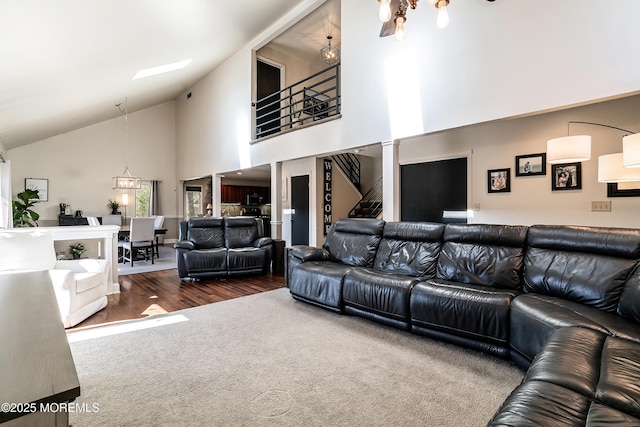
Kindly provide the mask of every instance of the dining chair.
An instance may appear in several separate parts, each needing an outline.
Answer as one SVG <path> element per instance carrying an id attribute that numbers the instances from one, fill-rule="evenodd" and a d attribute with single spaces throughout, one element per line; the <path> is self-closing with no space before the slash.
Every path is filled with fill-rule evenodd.
<path id="1" fill-rule="evenodd" d="M 159 245 L 161 240 L 163 244 L 164 235 L 156 234 L 155 237 L 155 243 L 154 245 L 155 255 L 158 259 L 159 257 Z M 153 216 L 154 220 L 154 229 L 161 229 L 163 225 L 165 217 L 160 215 L 156 216 Z"/>
<path id="2" fill-rule="evenodd" d="M 122 224 L 122 216 L 120 215 L 104 215 L 102 218 L 102 225 L 116 225 L 121 226 Z"/>
<path id="3" fill-rule="evenodd" d="M 87 217 L 87 221 L 89 226 L 99 226 L 100 224 L 97 217 L 95 217 L 89 216 L 91 217 Z"/>
<path id="4" fill-rule="evenodd" d="M 145 260 L 149 259 L 149 253 L 150 253 L 152 264 L 154 263 L 154 244 L 155 240 L 154 223 L 155 219 L 150 217 L 145 217 L 137 218 L 131 218 L 129 230 L 129 240 L 122 243 L 123 249 L 123 262 L 131 261 L 131 267 L 139 250 L 144 250 Z"/>

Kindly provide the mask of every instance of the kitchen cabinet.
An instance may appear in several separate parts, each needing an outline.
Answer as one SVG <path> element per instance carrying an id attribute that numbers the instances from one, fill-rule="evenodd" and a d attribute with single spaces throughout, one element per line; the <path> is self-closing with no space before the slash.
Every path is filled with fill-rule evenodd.
<path id="1" fill-rule="evenodd" d="M 256 194 L 263 197 L 263 203 L 270 203 L 270 187 L 258 186 L 236 185 L 221 185 L 221 203 L 239 203 L 243 205 L 246 203 L 246 196 Z"/>

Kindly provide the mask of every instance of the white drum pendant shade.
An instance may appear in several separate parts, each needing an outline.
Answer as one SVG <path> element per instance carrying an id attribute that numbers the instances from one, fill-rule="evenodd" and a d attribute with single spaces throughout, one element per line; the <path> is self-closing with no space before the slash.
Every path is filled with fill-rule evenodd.
<path id="1" fill-rule="evenodd" d="M 551 164 L 565 163 L 582 162 L 590 159 L 591 155 L 591 136 L 587 135 L 576 135 L 572 136 L 568 136 L 551 139 L 547 141 L 547 161 Z"/>
<path id="2" fill-rule="evenodd" d="M 629 135 L 623 137 L 623 163 L 624 167 L 629 168 L 640 168 L 640 133 Z"/>
<path id="3" fill-rule="evenodd" d="M 598 181 L 607 183 L 622 182 L 633 182 L 640 181 L 640 168 L 625 168 L 623 165 L 623 153 L 616 153 L 614 154 L 604 155 L 599 157 L 598 162 Z"/>

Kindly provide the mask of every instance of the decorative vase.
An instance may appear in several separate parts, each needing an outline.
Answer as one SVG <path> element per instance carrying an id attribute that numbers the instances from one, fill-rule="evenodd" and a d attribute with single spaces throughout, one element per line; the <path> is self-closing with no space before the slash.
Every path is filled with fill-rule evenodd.
<path id="1" fill-rule="evenodd" d="M 80 257 L 81 255 L 77 253 L 72 253 L 73 260 L 74 259 L 80 259 Z"/>

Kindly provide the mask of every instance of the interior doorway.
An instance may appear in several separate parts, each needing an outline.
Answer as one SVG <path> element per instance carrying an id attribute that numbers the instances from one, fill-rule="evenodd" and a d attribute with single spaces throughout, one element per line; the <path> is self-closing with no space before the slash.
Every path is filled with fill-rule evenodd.
<path id="1" fill-rule="evenodd" d="M 401 221 L 423 221 L 443 223 L 461 222 L 467 223 L 467 157 L 403 165 L 400 169 L 401 181 Z"/>
<path id="2" fill-rule="evenodd" d="M 300 176 L 291 176 L 291 235 L 292 245 L 309 245 L 309 175 L 304 175 Z"/>
<path id="3" fill-rule="evenodd" d="M 256 105 L 256 138 L 264 137 L 279 132 L 281 123 L 280 122 L 281 111 L 280 110 L 280 94 L 282 78 L 282 68 L 271 63 L 258 59 L 257 66 L 256 98 L 258 101 Z"/>

